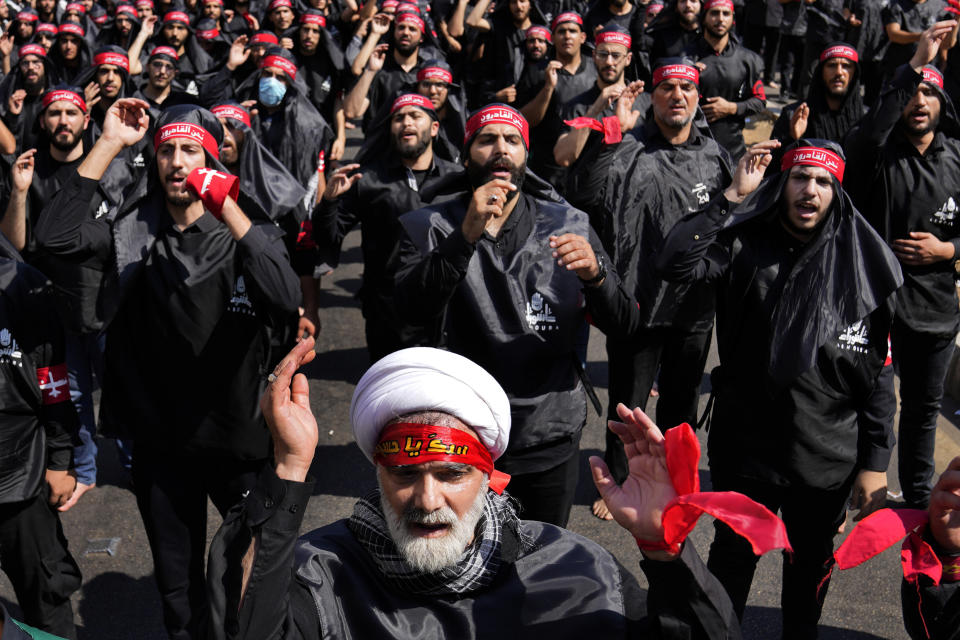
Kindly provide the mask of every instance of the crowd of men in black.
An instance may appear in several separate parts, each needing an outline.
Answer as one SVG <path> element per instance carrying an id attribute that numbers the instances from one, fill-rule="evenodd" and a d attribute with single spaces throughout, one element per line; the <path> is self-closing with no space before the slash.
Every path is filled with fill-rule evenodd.
<path id="1" fill-rule="evenodd" d="M 955 0 L 653 0 L 478 0 L 192 0 L 0 1 L 0 148 L 5 162 L 0 182 L 0 563 L 14 584 L 27 624 L 76 638 L 70 599 L 82 580 L 56 517 L 96 484 L 96 432 L 116 439 L 148 534 L 170 638 L 194 637 L 206 606 L 204 571 L 207 496 L 224 515 L 251 488 L 270 451 L 258 404 L 267 374 L 296 337 L 320 331 L 319 279 L 337 267 L 342 239 L 360 224 L 364 279 L 360 293 L 370 362 L 408 345 L 443 346 L 485 367 L 510 395 L 513 426 L 509 448 L 497 462 L 526 518 L 565 526 L 579 474 L 577 453 L 590 402 L 601 411 L 584 368 L 589 321 L 607 333 L 611 420 L 619 403 L 644 408 L 656 382 L 660 425 L 696 424 L 700 383 L 715 328 L 720 354 L 707 415 L 713 489 L 739 491 L 783 515 L 795 554 L 784 568 L 784 637 L 815 637 L 837 531 L 850 504 L 864 517 L 884 505 L 896 406 L 892 372 L 900 375 L 899 476 L 908 508 L 930 508 L 937 414 L 960 320 L 953 265 L 960 254 L 960 71 Z M 749 544 L 720 522 L 708 563 L 742 617 L 756 562 Z M 907 621 L 915 637 L 957 637 L 958 606 L 945 571 L 938 609 Z M 788 98 L 768 141 L 747 149 L 743 134 L 747 119 L 765 112 L 768 89 Z M 618 482 L 628 473 L 618 437 L 608 433 L 606 460 Z M 343 163 L 348 128 L 362 127 L 363 144 L 352 164 Z M 959 549 L 931 539 L 945 566 L 955 566 Z M 593 514 L 611 517 L 599 497 Z M 91 398 L 103 389 L 98 418 Z"/>

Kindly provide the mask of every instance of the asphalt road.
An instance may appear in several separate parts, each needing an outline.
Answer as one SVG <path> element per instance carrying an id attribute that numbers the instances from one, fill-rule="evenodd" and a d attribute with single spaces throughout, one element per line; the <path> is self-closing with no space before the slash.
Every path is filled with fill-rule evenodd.
<path id="1" fill-rule="evenodd" d="M 153 580 L 149 549 L 132 494 L 118 466 L 112 442 L 101 440 L 99 486 L 63 517 L 64 529 L 84 575 L 84 584 L 73 600 L 81 638 L 103 640 L 158 640 L 164 638 L 159 599 Z M 347 412 L 355 383 L 369 364 L 363 341 L 362 320 L 355 295 L 360 283 L 361 269 L 358 233 L 348 236 L 341 266 L 324 281 L 321 302 L 323 327 L 318 342 L 318 358 L 305 371 L 310 379 L 311 403 L 320 426 L 320 443 L 312 471 L 318 482 L 303 525 L 307 530 L 349 515 L 354 500 L 374 485 L 372 470 L 352 441 Z M 898 550 L 891 550 L 860 568 L 838 573 L 833 579 L 822 619 L 822 639 L 906 638 L 900 615 Z M 603 452 L 602 422 L 591 409 L 581 448 L 581 477 L 569 528 L 603 544 L 644 580 L 638 566 L 639 553 L 631 537 L 614 523 L 597 520 L 589 511 L 594 495 L 586 458 Z M 779 596 L 781 555 L 771 553 L 760 561 L 744 623 L 745 639 L 779 638 L 780 633 Z M 938 472 L 960 451 L 960 431 L 954 421 L 957 404 L 949 399 L 941 418 L 938 445 Z M 588 371 L 606 405 L 606 374 L 604 337 L 595 330 L 590 339 Z M 705 516 L 690 539 L 705 558 L 714 527 Z M 18 611 L 11 587 L 5 577 L 0 579 L 0 600 L 17 615 Z M 211 506 L 208 527 L 211 538 L 219 524 L 219 517 Z M 704 488 L 710 487 L 705 455 L 700 468 Z M 96 550 L 112 544 L 112 553 Z M 713 353 L 708 370 L 717 362 Z M 895 472 L 889 480 L 896 486 Z M 709 390 L 705 377 L 703 391 Z"/>

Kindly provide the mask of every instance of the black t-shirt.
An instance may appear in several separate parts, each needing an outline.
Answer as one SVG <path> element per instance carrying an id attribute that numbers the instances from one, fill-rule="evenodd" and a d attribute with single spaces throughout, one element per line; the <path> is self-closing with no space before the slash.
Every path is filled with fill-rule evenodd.
<path id="1" fill-rule="evenodd" d="M 895 23 L 899 24 L 902 30 L 913 33 L 922 32 L 946 15 L 943 9 L 945 5 L 942 0 L 930 0 L 920 3 L 909 0 L 894 0 L 881 12 L 884 26 Z M 883 63 L 886 70 L 890 73 L 899 66 L 909 61 L 916 50 L 918 43 L 900 44 L 890 42 Z"/>

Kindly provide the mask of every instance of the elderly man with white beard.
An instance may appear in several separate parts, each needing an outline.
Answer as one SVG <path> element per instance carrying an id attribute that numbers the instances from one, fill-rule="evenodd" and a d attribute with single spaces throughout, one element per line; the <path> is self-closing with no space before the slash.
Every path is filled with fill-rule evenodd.
<path id="1" fill-rule="evenodd" d="M 374 364 L 357 385 L 349 414 L 360 451 L 376 466 L 378 489 L 356 503 L 353 515 L 296 539 L 314 480 L 307 478 L 318 437 L 306 378 L 295 371 L 314 357 L 312 337 L 301 342 L 275 369 L 261 405 L 274 441 L 275 468 L 269 466 L 245 501 L 227 516 L 212 545 L 208 569 L 212 605 L 209 638 L 475 638 L 514 637 L 522 628 L 558 638 L 739 638 L 739 630 L 728 598 L 684 538 L 703 509 L 722 518 L 751 522 L 743 529 L 759 551 L 787 546 L 780 520 L 744 498 L 717 508 L 728 496 L 699 493 L 695 478 L 699 451 L 693 431 L 685 426 L 669 431 L 666 438 L 641 411 L 620 407 L 621 422 L 609 423 L 622 440 L 630 463 L 630 477 L 617 487 L 601 458 L 591 458 L 594 480 L 618 522 L 635 537 L 645 558 L 641 564 L 651 584 L 645 607 L 636 579 L 604 548 L 565 529 L 539 522 L 520 521 L 504 488 L 510 478 L 493 467 L 510 438 L 509 398 L 494 378 L 477 364 L 452 352 L 420 347 L 396 351 Z M 670 531 L 678 516 L 687 526 L 679 537 Z"/>

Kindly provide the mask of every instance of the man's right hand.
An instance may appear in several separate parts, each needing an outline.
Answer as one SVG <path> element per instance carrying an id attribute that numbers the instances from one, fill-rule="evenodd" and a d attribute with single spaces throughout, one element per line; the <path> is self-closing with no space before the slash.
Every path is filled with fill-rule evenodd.
<path id="1" fill-rule="evenodd" d="M 516 99 L 517 92 L 515 84 L 501 89 L 494 94 L 496 101 L 506 103 L 513 103 Z"/>
<path id="2" fill-rule="evenodd" d="M 556 60 L 552 60 L 548 64 L 545 70 L 545 84 L 552 89 L 555 89 L 557 85 L 559 76 L 559 70 L 564 66 L 561 62 Z"/>
<path id="3" fill-rule="evenodd" d="M 360 164 L 355 163 L 346 165 L 337 169 L 327 180 L 326 186 L 323 195 L 323 199 L 330 201 L 336 200 L 348 191 L 363 175 L 362 173 L 349 174 L 359 168 Z"/>
<path id="4" fill-rule="evenodd" d="M 514 191 L 518 188 L 508 180 L 498 179 L 493 179 L 475 190 L 461 228 L 463 234 L 466 240 L 472 244 L 477 242 L 482 235 L 490 218 L 503 216 L 503 209 L 510 191 Z"/>
<path id="5" fill-rule="evenodd" d="M 302 482 L 306 479 L 318 442 L 318 427 L 310 406 L 308 381 L 304 375 L 296 372 L 298 368 L 312 361 L 315 356 L 313 337 L 308 337 L 298 343 L 277 366 L 272 373 L 275 377 L 261 397 L 260 406 L 273 440 L 277 476 L 282 479 Z"/>
<path id="6" fill-rule="evenodd" d="M 22 112 L 23 106 L 26 96 L 26 90 L 20 89 L 13 92 L 8 99 L 8 109 L 11 114 L 18 115 Z"/>
<path id="7" fill-rule="evenodd" d="M 103 130 L 100 140 L 129 147 L 140 141 L 145 134 L 149 126 L 148 104 L 143 100 L 132 98 L 117 99 L 107 112 L 104 119 Z"/>
<path id="8" fill-rule="evenodd" d="M 737 166 L 730 186 L 725 190 L 724 194 L 728 201 L 732 203 L 742 202 L 744 198 L 758 188 L 763 179 L 766 170 L 772 160 L 772 151 L 780 146 L 780 142 L 776 140 L 769 140 L 754 145 L 742 156 Z"/>
<path id="9" fill-rule="evenodd" d="M 226 64 L 227 68 L 232 71 L 243 65 L 249 59 L 250 51 L 246 48 L 249 38 L 245 35 L 240 35 L 233 43 L 230 48 L 228 55 L 228 60 Z"/>
<path id="10" fill-rule="evenodd" d="M 11 174 L 14 190 L 25 194 L 31 186 L 34 175 L 35 155 L 37 149 L 29 149 L 18 157 L 11 168 Z"/>
<path id="11" fill-rule="evenodd" d="M 804 102 L 796 108 L 790 119 L 790 135 L 793 140 L 799 140 L 805 134 L 808 124 L 808 120 L 810 112 L 808 105 Z"/>
<path id="12" fill-rule="evenodd" d="M 9 57 L 14 47 L 14 38 L 12 34 L 8 33 L 3 33 L 0 37 L 0 53 L 4 57 Z"/>
<path id="13" fill-rule="evenodd" d="M 948 20 L 936 23 L 922 33 L 920 38 L 917 44 L 917 48 L 909 63 L 919 74 L 919 69 L 933 61 L 938 53 L 940 45 L 944 39 L 957 25 L 957 21 L 953 20 Z"/>
<path id="14" fill-rule="evenodd" d="M 376 34 L 378 38 L 387 34 L 389 30 L 392 18 L 389 14 L 379 13 L 374 16 L 370 25 L 371 34 Z"/>
<path id="15" fill-rule="evenodd" d="M 389 45 L 384 44 L 382 45 L 378 45 L 371 54 L 366 65 L 366 69 L 375 73 L 379 72 L 383 67 L 388 49 L 389 49 Z"/>
<path id="16" fill-rule="evenodd" d="M 960 455 L 952 460 L 932 490 L 929 509 L 929 519 L 931 532 L 940 547 L 949 553 L 960 553 Z"/>
<path id="17" fill-rule="evenodd" d="M 597 118 L 606 108 L 612 104 L 614 100 L 618 100 L 621 95 L 627 88 L 620 85 L 610 85 L 601 90 L 600 94 L 592 105 L 590 106 L 585 115 L 588 117 Z"/>

